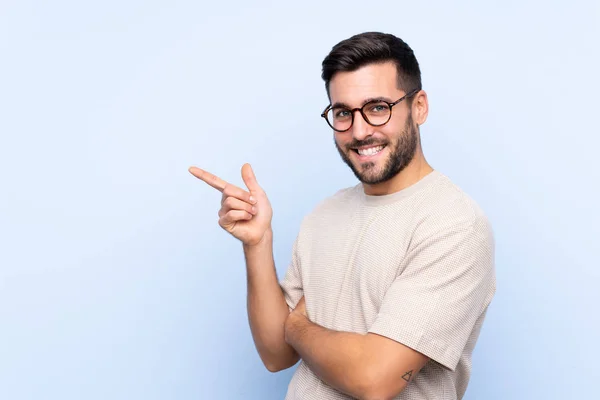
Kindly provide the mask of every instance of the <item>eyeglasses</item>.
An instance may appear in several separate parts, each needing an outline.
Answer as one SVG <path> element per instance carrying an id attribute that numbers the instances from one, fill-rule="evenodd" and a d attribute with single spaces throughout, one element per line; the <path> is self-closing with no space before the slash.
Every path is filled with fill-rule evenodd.
<path id="1" fill-rule="evenodd" d="M 412 96 L 422 89 L 417 88 L 402 97 L 396 101 L 391 103 L 386 101 L 380 100 L 372 101 L 365 104 L 361 107 L 352 109 L 342 106 L 338 106 L 332 107 L 330 104 L 321 115 L 327 122 L 330 127 L 338 132 L 344 132 L 349 130 L 353 124 L 355 111 L 359 111 L 366 122 L 372 126 L 381 126 L 386 124 L 391 119 L 392 111 L 392 107 L 404 100 Z"/>

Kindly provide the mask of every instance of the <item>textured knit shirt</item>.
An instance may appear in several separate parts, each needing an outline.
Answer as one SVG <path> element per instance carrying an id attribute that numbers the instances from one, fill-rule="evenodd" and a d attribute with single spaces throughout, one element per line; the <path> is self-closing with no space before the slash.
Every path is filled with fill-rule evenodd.
<path id="1" fill-rule="evenodd" d="M 489 221 L 475 202 L 446 176 L 435 170 L 414 184 L 394 194 L 376 196 L 366 195 L 362 184 L 343 189 L 321 202 L 302 222 L 299 233 L 294 243 L 291 262 L 280 284 L 291 310 L 304 295 L 308 317 L 313 322 L 328 329 L 365 334 L 370 332 L 390 338 L 427 356 L 430 360 L 395 399 L 416 400 L 434 399 L 439 400 L 462 399 L 470 377 L 472 353 L 488 308 L 496 289 L 493 234 Z M 351 398 L 325 383 L 301 360 L 289 384 L 286 400 L 333 400 Z"/>

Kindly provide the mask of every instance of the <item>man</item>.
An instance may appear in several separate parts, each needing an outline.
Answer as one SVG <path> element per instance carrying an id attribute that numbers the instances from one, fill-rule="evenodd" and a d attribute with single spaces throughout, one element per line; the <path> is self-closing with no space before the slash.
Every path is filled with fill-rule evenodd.
<path id="1" fill-rule="evenodd" d="M 420 67 L 410 47 L 394 35 L 370 32 L 356 35 L 335 45 L 323 62 L 323 75 L 330 104 L 321 115 L 332 129 L 339 154 L 361 183 L 341 190 L 323 201 L 304 219 L 295 242 L 291 263 L 281 283 L 277 280 L 272 253 L 271 205 L 248 164 L 242 166 L 242 176 L 248 190 L 238 188 L 203 170 L 192 167 L 189 172 L 223 192 L 219 225 L 243 242 L 248 278 L 248 309 L 251 331 L 260 357 L 270 371 L 280 371 L 302 360 L 290 382 L 286 399 L 462 399 L 471 371 L 471 356 L 487 310 L 495 292 L 494 239 L 489 222 L 475 202 L 446 177 L 428 164 L 422 152 L 419 128 L 428 116 L 428 96 L 421 87 Z"/>

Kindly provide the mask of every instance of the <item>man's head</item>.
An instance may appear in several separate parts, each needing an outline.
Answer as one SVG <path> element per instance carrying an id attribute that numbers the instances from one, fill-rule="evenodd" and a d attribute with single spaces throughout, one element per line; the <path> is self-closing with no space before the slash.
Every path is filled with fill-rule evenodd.
<path id="1" fill-rule="evenodd" d="M 323 68 L 322 75 L 331 104 L 324 114 L 335 132 L 335 144 L 342 158 L 362 183 L 373 185 L 388 181 L 404 169 L 413 159 L 420 146 L 419 127 L 427 118 L 427 97 L 421 86 L 420 68 L 412 50 L 406 43 L 393 35 L 369 32 L 354 36 L 335 45 L 322 64 Z"/>

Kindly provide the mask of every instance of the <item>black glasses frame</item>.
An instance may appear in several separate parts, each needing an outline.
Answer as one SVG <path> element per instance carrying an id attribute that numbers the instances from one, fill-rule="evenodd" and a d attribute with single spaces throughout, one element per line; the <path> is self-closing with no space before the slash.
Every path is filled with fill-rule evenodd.
<path id="1" fill-rule="evenodd" d="M 372 102 L 367 103 L 360 108 L 348 109 L 351 113 L 351 122 L 348 128 L 343 130 L 337 129 L 330 123 L 327 117 L 327 113 L 332 109 L 332 104 L 328 105 L 321 115 L 332 129 L 338 132 L 345 132 L 351 129 L 353 125 L 355 112 L 358 111 L 360 112 L 363 118 L 369 125 L 374 126 L 382 126 L 388 123 L 391 118 L 392 114 L 392 108 L 404 100 L 410 97 L 419 92 L 422 88 L 417 88 L 406 94 L 396 101 L 391 103 L 383 100 L 377 101 L 377 103 L 381 102 L 386 103 L 389 107 L 390 112 L 388 119 L 384 123 L 378 124 L 374 124 L 370 122 L 368 118 L 363 111 L 364 107 L 374 103 Z"/>

